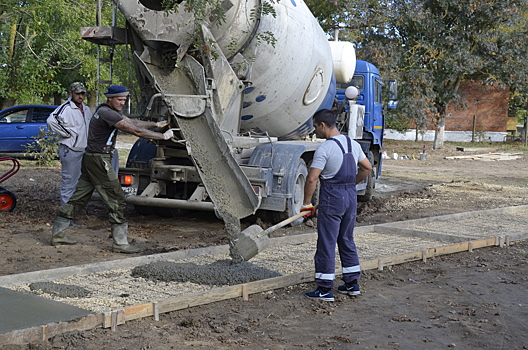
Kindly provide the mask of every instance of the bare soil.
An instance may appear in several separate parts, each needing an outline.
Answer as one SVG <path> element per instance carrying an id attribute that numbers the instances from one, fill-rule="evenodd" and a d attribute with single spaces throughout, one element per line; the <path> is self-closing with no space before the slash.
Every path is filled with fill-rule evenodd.
<path id="1" fill-rule="evenodd" d="M 362 294 L 355 298 L 336 293 L 335 303 L 308 300 L 302 293 L 315 289 L 313 284 L 299 285 L 250 296 L 250 301 L 230 300 L 161 315 L 158 323 L 151 318 L 128 322 L 115 332 L 100 329 L 54 337 L 50 342 L 24 345 L 6 345 L 0 349 L 243 349 L 295 349 L 300 348 L 347 349 L 438 349 L 450 347 L 460 349 L 528 349 L 528 280 L 526 270 L 528 263 L 528 242 L 522 241 L 505 248 L 487 248 L 397 266 L 381 271 L 366 271 L 361 280 Z M 426 160 L 384 160 L 382 179 L 378 182 L 374 199 L 368 203 L 361 203 L 358 209 L 358 225 L 368 225 L 470 211 L 528 204 L 526 171 L 528 163 L 527 152 L 517 145 L 464 145 L 465 152 L 456 151 L 456 145 L 446 144 L 442 150 L 431 150 L 429 143 L 387 141 L 385 146 L 389 155 L 393 153 L 418 156 L 425 143 L 428 154 Z M 20 172 L 0 185 L 17 195 L 18 203 L 14 212 L 0 212 L 0 275 L 5 275 L 130 257 L 112 252 L 106 210 L 101 202 L 91 202 L 70 230 L 80 244 L 73 246 L 50 247 L 49 243 L 53 218 L 58 208 L 59 168 L 35 168 L 31 162 L 25 160 Z M 131 205 L 125 211 L 130 226 L 129 239 L 142 249 L 142 255 L 228 243 L 223 223 L 212 213 L 192 213 L 185 217 L 165 218 L 138 215 Z M 487 153 L 490 152 L 522 153 L 520 159 L 489 161 L 465 159 L 449 160 L 444 157 Z M 272 236 L 290 235 L 314 231 L 314 221 L 308 220 L 304 225 L 277 230 Z M 271 225 L 253 216 L 242 221 L 244 228 L 256 222 L 264 227 Z M 0 162 L 0 175 L 8 169 Z"/>

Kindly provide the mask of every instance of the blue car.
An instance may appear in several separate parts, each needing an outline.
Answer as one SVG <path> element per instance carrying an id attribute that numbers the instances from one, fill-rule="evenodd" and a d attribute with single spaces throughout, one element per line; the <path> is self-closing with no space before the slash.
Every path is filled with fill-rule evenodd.
<path id="1" fill-rule="evenodd" d="M 42 126 L 47 131 L 46 119 L 56 108 L 56 106 L 40 105 L 21 105 L 8 108 L 0 111 L 0 153 L 5 152 L 25 152 L 27 144 L 34 141 L 34 137 L 38 135 Z"/>

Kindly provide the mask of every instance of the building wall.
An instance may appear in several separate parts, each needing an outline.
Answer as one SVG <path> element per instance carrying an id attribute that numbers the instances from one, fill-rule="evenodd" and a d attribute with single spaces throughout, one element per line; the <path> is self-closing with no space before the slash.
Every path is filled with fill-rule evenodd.
<path id="1" fill-rule="evenodd" d="M 508 120 L 508 110 L 509 88 L 505 88 L 501 87 L 497 84 L 492 86 L 484 85 L 477 82 L 469 82 L 461 86 L 461 94 L 467 105 L 466 108 L 459 106 L 450 106 L 447 113 L 452 115 L 446 119 L 445 131 L 473 131 L 473 119 L 475 118 L 475 130 L 478 132 L 506 132 Z"/>
<path id="2" fill-rule="evenodd" d="M 456 141 L 460 142 L 485 141 L 501 142 L 506 140 L 508 119 L 509 88 L 505 88 L 501 87 L 497 84 L 492 86 L 483 85 L 478 82 L 467 82 L 460 88 L 460 92 L 465 103 L 465 106 L 455 106 L 451 105 L 448 110 L 445 126 L 445 136 L 444 141 Z M 400 133 L 386 128 L 385 133 L 385 139 L 410 140 L 416 140 L 416 133 L 415 129 L 408 130 L 406 133 Z M 429 141 L 434 140 L 434 132 L 435 126 L 431 125 L 426 132 L 422 133 L 418 136 L 418 140 Z M 475 118 L 475 136 L 473 133 L 473 122 Z"/>

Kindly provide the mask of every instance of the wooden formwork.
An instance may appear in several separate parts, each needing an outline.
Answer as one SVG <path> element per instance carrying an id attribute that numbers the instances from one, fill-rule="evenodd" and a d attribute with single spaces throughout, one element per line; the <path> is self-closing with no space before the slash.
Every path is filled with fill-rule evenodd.
<path id="1" fill-rule="evenodd" d="M 74 331 L 82 331 L 98 328 L 110 328 L 115 331 L 118 326 L 128 321 L 148 317 L 159 320 L 159 314 L 235 298 L 241 298 L 247 302 L 250 295 L 298 284 L 314 281 L 314 271 L 302 272 L 238 285 L 221 287 L 205 291 L 191 293 L 168 299 L 150 302 L 86 316 L 74 321 L 50 323 L 46 325 L 11 331 L 0 335 L 0 345 L 11 344 L 24 344 L 40 340 L 45 341 L 54 336 Z M 439 256 L 493 246 L 504 247 L 510 245 L 512 241 L 528 239 L 528 231 L 523 231 L 496 236 L 470 240 L 463 236 L 442 236 L 443 240 L 447 239 L 454 243 L 445 245 L 372 259 L 360 262 L 362 271 L 373 270 L 382 270 L 386 267 L 412 261 L 422 261 Z M 359 235 L 375 231 L 410 236 L 434 238 L 438 233 L 422 232 L 404 228 L 411 222 L 431 222 L 436 218 L 428 218 L 395 223 L 360 227 L 356 228 L 356 234 Z M 181 258 L 214 252 L 221 254 L 228 250 L 228 246 L 220 246 L 161 254 L 157 257 L 141 257 L 143 263 L 156 261 L 177 255 Z M 521 206 L 452 215 L 449 219 L 456 219 L 484 213 L 488 215 L 528 210 L 528 206 Z M 290 236 L 272 239 L 272 245 L 297 243 L 316 238 L 316 233 L 298 236 Z M 9 285 L 15 280 L 20 281 L 16 276 L 5 276 L 0 278 L 0 284 Z M 95 265 L 87 265 L 83 267 L 76 267 L 78 273 L 98 270 Z M 23 274 L 23 280 L 31 280 L 41 273 L 37 272 Z M 127 264 L 122 260 L 114 262 L 118 264 Z M 337 268 L 335 273 L 341 275 L 341 269 Z M 442 216 L 435 219 L 445 219 L 449 216 Z"/>

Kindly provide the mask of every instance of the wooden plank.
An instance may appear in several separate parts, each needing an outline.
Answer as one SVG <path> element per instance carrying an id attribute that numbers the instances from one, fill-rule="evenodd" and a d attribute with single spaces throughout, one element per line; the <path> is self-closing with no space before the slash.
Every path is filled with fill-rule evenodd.
<path id="1" fill-rule="evenodd" d="M 486 238 L 472 241 L 472 243 L 473 249 L 477 249 L 485 247 L 494 246 L 495 246 L 495 237 L 488 237 L 490 238 Z"/>
<path id="2" fill-rule="evenodd" d="M 128 306 L 124 308 L 124 313 L 125 321 L 152 316 L 154 316 L 154 305 L 151 301 L 151 303 L 148 303 L 131 306 Z"/>
<path id="3" fill-rule="evenodd" d="M 518 156 L 523 154 L 521 153 L 504 153 L 500 152 L 502 153 L 497 153 L 479 154 L 475 155 L 453 156 L 449 156 L 444 158 L 450 160 L 460 159 L 483 160 L 510 160 L 520 158 L 522 157 Z"/>
<path id="4" fill-rule="evenodd" d="M 432 248 L 434 251 L 434 255 L 432 256 L 437 256 L 451 254 L 463 251 L 468 251 L 469 249 L 468 242 L 464 242 L 452 245 L 451 245 Z"/>
<path id="5" fill-rule="evenodd" d="M 371 260 L 361 261 L 360 262 L 361 270 L 365 271 L 370 270 L 377 269 L 378 267 L 378 259 L 369 259 Z"/>
<path id="6" fill-rule="evenodd" d="M 54 336 L 75 331 L 83 331 L 103 326 L 102 325 L 102 314 L 95 315 L 89 315 L 75 321 L 52 323 L 45 325 L 47 328 L 47 339 Z M 33 342 L 42 341 L 43 335 L 43 326 L 36 326 L 28 328 L 0 334 L 0 345 L 15 344 L 19 345 Z"/>
<path id="7" fill-rule="evenodd" d="M 229 299 L 241 297 L 241 289 L 239 285 L 235 285 L 212 289 L 212 290 L 187 294 L 174 298 L 158 301 L 159 305 L 160 313 L 164 313 L 168 312 L 192 307 Z"/>
<path id="8" fill-rule="evenodd" d="M 388 256 L 388 257 L 381 258 L 380 260 L 383 260 L 383 264 L 384 266 L 388 266 L 400 264 L 411 261 L 422 260 L 423 258 L 423 252 L 424 251 L 420 250 L 419 251 L 415 251 L 411 252 Z"/>

